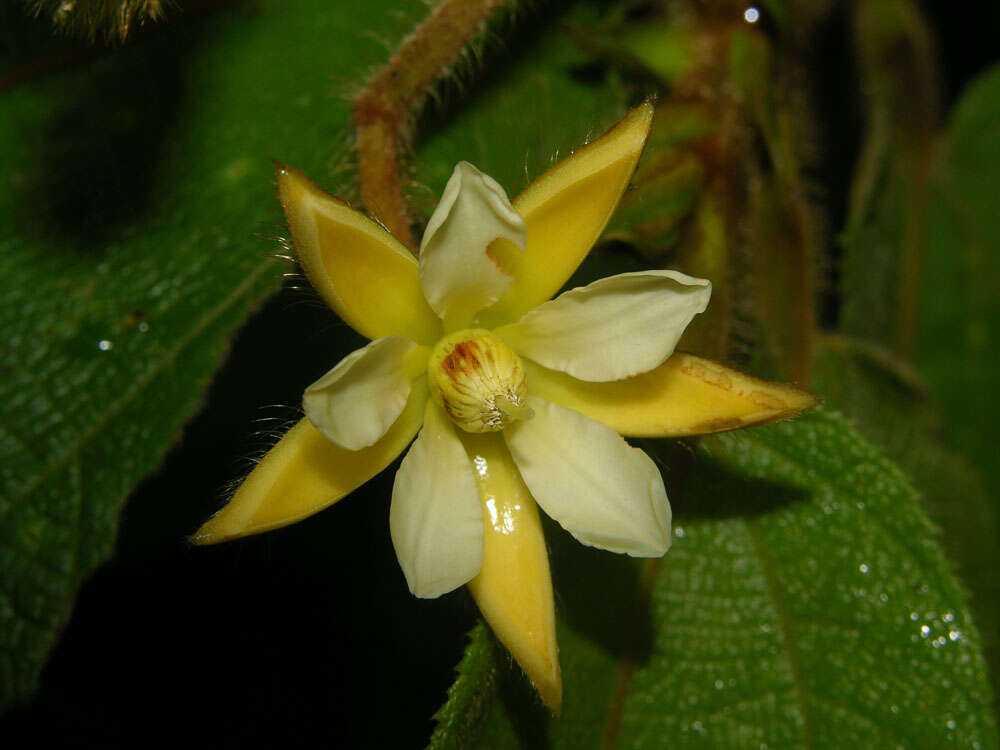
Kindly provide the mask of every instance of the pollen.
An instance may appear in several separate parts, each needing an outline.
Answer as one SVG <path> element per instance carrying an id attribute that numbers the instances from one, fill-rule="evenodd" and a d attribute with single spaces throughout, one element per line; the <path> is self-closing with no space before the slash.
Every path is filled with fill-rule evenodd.
<path id="1" fill-rule="evenodd" d="M 524 366 L 519 356 L 505 344 L 484 329 L 467 329 L 449 334 L 435 346 L 428 363 L 428 380 L 432 396 L 444 409 L 453 422 L 466 431 L 476 433 L 499 431 L 516 419 L 531 419 L 534 412 L 524 404 L 527 384 Z"/>

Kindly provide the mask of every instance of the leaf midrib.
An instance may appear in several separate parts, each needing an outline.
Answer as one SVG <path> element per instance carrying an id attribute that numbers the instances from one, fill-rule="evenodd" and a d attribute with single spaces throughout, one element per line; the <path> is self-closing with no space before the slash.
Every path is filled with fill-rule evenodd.
<path id="1" fill-rule="evenodd" d="M 147 372 L 133 382 L 132 386 L 117 400 L 112 402 L 106 411 L 82 434 L 54 459 L 23 489 L 10 498 L 15 501 L 8 506 L 13 509 L 18 501 L 28 496 L 57 472 L 66 467 L 95 436 L 134 399 L 139 396 L 154 378 L 177 359 L 187 346 L 191 344 L 203 331 L 229 308 L 240 300 L 272 263 L 270 259 L 258 265 L 225 297 L 214 307 L 205 313 Z"/>
<path id="2" fill-rule="evenodd" d="M 771 558 L 767 552 L 755 520 L 745 520 L 744 525 L 753 545 L 754 552 L 760 563 L 767 586 L 768 595 L 774 608 L 781 634 L 781 641 L 792 673 L 793 689 L 803 717 L 803 747 L 809 750 L 815 747 L 806 685 L 797 651 L 797 631 L 785 608 Z M 634 670 L 633 654 L 637 629 L 633 627 L 619 663 L 615 684 L 602 734 L 602 750 L 613 750 L 617 748 L 622 716 Z M 641 610 L 647 607 L 653 586 L 660 573 L 662 566 L 657 564 L 646 567 L 640 599 L 635 609 Z"/>
<path id="3" fill-rule="evenodd" d="M 813 723 L 807 697 L 808 693 L 797 648 L 797 630 L 785 607 L 773 560 L 768 552 L 755 519 L 745 519 L 744 525 L 762 569 L 766 583 L 768 594 L 774 609 L 781 635 L 781 641 L 791 670 L 794 690 L 801 712 L 803 745 L 807 748 L 815 747 L 813 736 Z"/>

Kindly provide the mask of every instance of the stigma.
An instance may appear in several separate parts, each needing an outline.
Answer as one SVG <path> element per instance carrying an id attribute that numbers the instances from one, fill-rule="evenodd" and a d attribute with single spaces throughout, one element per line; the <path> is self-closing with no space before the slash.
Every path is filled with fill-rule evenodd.
<path id="1" fill-rule="evenodd" d="M 524 404 L 527 387 L 524 366 L 519 356 L 504 343 L 484 329 L 465 329 L 445 336 L 435 347 L 428 361 L 428 380 L 432 397 L 441 405 L 454 423 L 468 432 L 479 433 L 499 431 L 515 420 L 532 418 L 535 413 Z"/>

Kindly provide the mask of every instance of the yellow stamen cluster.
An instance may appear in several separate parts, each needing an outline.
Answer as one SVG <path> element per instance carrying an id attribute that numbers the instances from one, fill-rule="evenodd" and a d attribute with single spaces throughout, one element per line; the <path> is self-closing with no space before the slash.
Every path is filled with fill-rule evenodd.
<path id="1" fill-rule="evenodd" d="M 499 431 L 516 419 L 530 419 L 534 412 L 523 403 L 526 392 L 526 378 L 524 366 L 517 354 L 487 331 L 480 329 L 466 329 L 448 335 L 435 346 L 428 363 L 428 380 L 432 396 L 459 427 L 469 432 L 478 433 Z"/>

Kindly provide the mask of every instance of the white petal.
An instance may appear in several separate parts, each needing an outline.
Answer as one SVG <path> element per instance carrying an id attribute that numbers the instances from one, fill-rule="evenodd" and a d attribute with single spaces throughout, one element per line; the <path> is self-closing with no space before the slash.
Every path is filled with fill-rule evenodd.
<path id="1" fill-rule="evenodd" d="M 482 507 L 472 464 L 452 425 L 440 406 L 429 401 L 423 428 L 401 464 L 395 478 L 390 511 L 390 531 L 394 547 L 411 592 L 417 597 L 434 598 L 465 584 L 479 573 L 482 566 L 484 539 Z"/>
<path id="2" fill-rule="evenodd" d="M 319 432 L 340 446 L 349 450 L 360 450 L 373 444 L 381 438 L 401 414 L 406 404 L 414 375 L 412 362 L 408 362 L 408 355 L 421 347 L 403 336 L 389 336 L 374 340 L 365 347 L 348 355 L 335 367 L 304 391 L 303 405 L 306 415 Z"/>
<path id="3" fill-rule="evenodd" d="M 424 293 L 430 306 L 446 321 L 458 318 L 460 327 L 468 325 L 475 313 L 496 301 L 511 282 L 511 277 L 503 272 L 488 252 L 488 245 L 499 238 L 507 239 L 523 251 L 526 233 L 524 221 L 512 206 L 503 189 L 497 182 L 466 162 L 460 162 L 455 168 L 439 203 L 429 221 L 420 248 L 420 275 Z"/>
<path id="4" fill-rule="evenodd" d="M 496 334 L 517 352 L 549 368 L 559 370 L 585 381 L 602 382 L 622 379 L 653 369 L 669 357 L 686 327 L 695 315 L 706 309 L 711 293 L 711 282 L 675 272 L 654 270 L 615 275 L 566 292 L 528 312 L 516 323 L 496 329 Z"/>
<path id="5" fill-rule="evenodd" d="M 546 513 L 584 544 L 639 557 L 658 557 L 666 552 L 671 542 L 671 512 L 661 475 L 653 461 L 639 449 L 631 447 L 613 430 L 576 412 L 529 395 L 527 402 L 535 411 L 535 418 L 510 425 L 503 434 L 528 489 Z"/>

